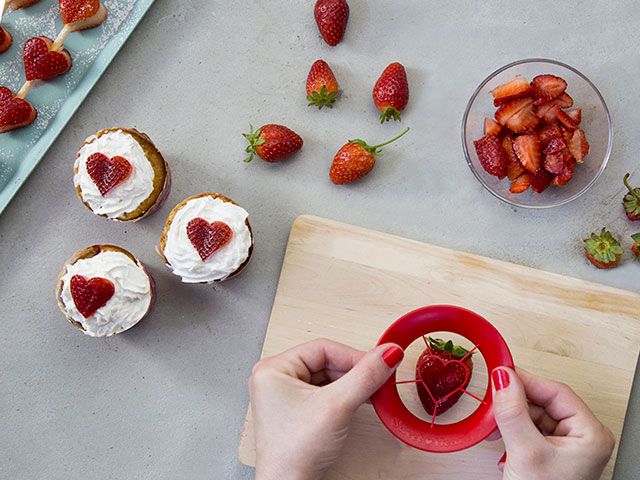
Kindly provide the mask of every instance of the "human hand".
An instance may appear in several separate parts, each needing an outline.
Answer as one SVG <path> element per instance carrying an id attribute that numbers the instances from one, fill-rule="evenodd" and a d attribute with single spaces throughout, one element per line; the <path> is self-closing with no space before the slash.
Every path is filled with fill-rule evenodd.
<path id="1" fill-rule="evenodd" d="M 503 471 L 503 480 L 598 480 L 611 456 L 615 443 L 614 435 L 593 414 L 588 407 L 568 386 L 534 376 L 526 371 L 499 367 L 492 372 L 492 380 L 494 397 L 493 408 L 497 424 L 505 444 L 507 456 Z"/>
<path id="2" fill-rule="evenodd" d="M 358 408 L 364 403 L 385 383 L 405 355 L 403 350 L 395 344 L 381 345 L 366 353 L 329 340 L 321 339 L 301 345 L 276 356 L 261 360 L 254 368 L 249 383 L 251 405 L 256 441 L 256 480 L 313 480 L 321 478 L 339 456 L 347 435 L 352 418 Z"/>

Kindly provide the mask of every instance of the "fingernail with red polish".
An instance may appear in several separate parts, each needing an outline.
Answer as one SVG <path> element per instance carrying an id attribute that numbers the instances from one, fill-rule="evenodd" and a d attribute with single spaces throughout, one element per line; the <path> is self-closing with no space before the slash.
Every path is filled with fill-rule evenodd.
<path id="1" fill-rule="evenodd" d="M 498 462 L 498 466 L 499 465 L 506 463 L 507 457 L 507 453 L 505 452 Z"/>
<path id="2" fill-rule="evenodd" d="M 508 387 L 510 382 L 509 374 L 506 370 L 499 368 L 493 370 L 492 374 L 492 378 L 496 391 L 498 391 Z"/>
<path id="3" fill-rule="evenodd" d="M 384 351 L 382 355 L 383 360 L 390 368 L 395 366 L 403 359 L 404 355 L 404 351 L 400 347 L 396 346 L 391 346 Z"/>

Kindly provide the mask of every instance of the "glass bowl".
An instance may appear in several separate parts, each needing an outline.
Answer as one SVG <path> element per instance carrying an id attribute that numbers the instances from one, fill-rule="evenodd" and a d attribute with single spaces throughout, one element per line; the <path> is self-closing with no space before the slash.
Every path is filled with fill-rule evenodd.
<path id="1" fill-rule="evenodd" d="M 499 199 L 514 206 L 526 208 L 549 208 L 565 204 L 584 194 L 598 179 L 606 167 L 612 147 L 612 126 L 609 111 L 601 94 L 592 82 L 575 68 L 554 60 L 534 58 L 516 61 L 501 68 L 489 75 L 477 88 L 471 97 L 465 110 L 462 125 L 462 140 L 464 153 L 468 164 L 475 176 L 486 189 Z M 582 108 L 582 120 L 580 126 L 584 131 L 590 146 L 590 151 L 583 163 L 576 166 L 574 177 L 564 186 L 551 186 L 542 193 L 536 193 L 529 189 L 525 193 L 514 194 L 509 191 L 511 181 L 507 179 L 500 180 L 485 171 L 479 161 L 473 142 L 484 135 L 484 117 L 493 118 L 496 109 L 493 105 L 493 97 L 489 92 L 499 85 L 507 82 L 517 75 L 522 75 L 530 81 L 539 74 L 552 74 L 563 78 L 568 82 L 567 92 L 574 100 L 574 108 Z"/>

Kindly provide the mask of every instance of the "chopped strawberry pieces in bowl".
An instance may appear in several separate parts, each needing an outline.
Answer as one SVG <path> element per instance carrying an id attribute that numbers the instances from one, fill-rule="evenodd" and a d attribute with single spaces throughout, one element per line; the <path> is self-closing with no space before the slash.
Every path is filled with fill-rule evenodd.
<path id="1" fill-rule="evenodd" d="M 529 59 L 510 64 L 493 73 L 477 88 L 467 106 L 463 120 L 462 133 L 465 156 L 472 171 L 478 179 L 493 195 L 510 204 L 528 208 L 546 208 L 564 204 L 582 195 L 598 178 L 606 166 L 610 154 L 612 133 L 610 116 L 604 100 L 594 85 L 582 74 L 572 67 L 553 60 Z"/>

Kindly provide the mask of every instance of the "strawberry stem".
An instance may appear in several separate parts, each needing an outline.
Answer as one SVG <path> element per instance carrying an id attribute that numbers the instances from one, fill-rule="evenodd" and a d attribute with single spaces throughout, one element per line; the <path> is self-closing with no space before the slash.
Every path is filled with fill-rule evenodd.
<path id="1" fill-rule="evenodd" d="M 244 161 L 247 163 L 251 162 L 256 151 L 256 147 L 261 145 L 265 143 L 264 139 L 260 138 L 261 133 L 261 129 L 254 130 L 252 125 L 250 124 L 250 133 L 242 133 L 243 137 L 249 141 L 249 145 L 247 146 L 245 150 L 249 155 Z"/>
<path id="2" fill-rule="evenodd" d="M 348 140 L 349 143 L 357 144 L 363 148 L 368 152 L 376 155 L 380 154 L 378 149 L 383 146 L 387 145 L 395 141 L 404 135 L 410 130 L 408 126 L 404 131 L 395 137 L 388 141 L 377 145 L 373 146 L 368 145 L 365 141 L 360 139 L 356 139 Z"/>
<path id="3" fill-rule="evenodd" d="M 397 140 L 407 133 L 410 129 L 408 126 L 405 130 L 395 137 L 388 141 L 371 147 L 375 150 L 383 146 L 385 146 Z"/>
<path id="4" fill-rule="evenodd" d="M 640 201 L 640 194 L 639 194 L 632 188 L 628 182 L 628 177 L 629 179 L 630 175 L 628 172 L 623 178 L 623 182 L 626 187 L 631 195 L 639 201 Z"/>

